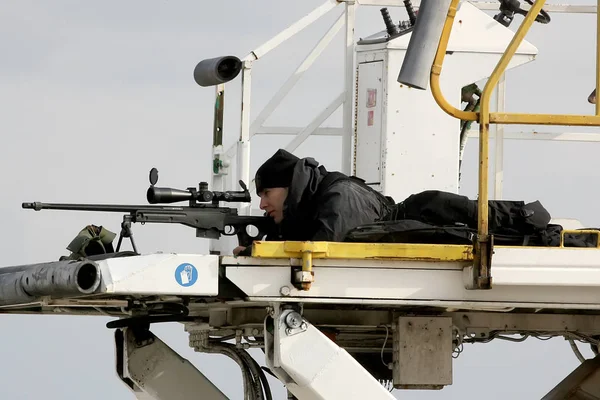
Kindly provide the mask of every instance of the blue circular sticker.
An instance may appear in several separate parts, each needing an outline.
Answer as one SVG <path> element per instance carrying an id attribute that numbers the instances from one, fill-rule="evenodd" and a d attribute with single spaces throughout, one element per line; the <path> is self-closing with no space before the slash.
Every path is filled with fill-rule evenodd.
<path id="1" fill-rule="evenodd" d="M 198 272 L 196 268 L 191 264 L 187 263 L 183 263 L 178 266 L 175 271 L 175 278 L 178 284 L 184 287 L 192 286 L 196 282 L 198 278 Z"/>

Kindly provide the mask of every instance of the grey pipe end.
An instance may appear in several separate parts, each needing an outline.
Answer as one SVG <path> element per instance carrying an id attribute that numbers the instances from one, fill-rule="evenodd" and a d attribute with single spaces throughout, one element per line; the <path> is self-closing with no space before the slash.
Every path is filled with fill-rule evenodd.
<path id="1" fill-rule="evenodd" d="M 91 262 L 87 262 L 81 264 L 77 269 L 75 274 L 77 289 L 83 294 L 89 294 L 93 293 L 97 290 L 100 285 L 101 275 L 99 267 L 96 263 Z"/>
<path id="2" fill-rule="evenodd" d="M 232 56 L 224 56 L 215 58 L 203 60 L 197 64 L 194 70 L 194 79 L 197 84 L 204 87 L 217 85 L 223 83 L 225 83 L 237 77 L 242 68 L 242 62 L 238 57 Z"/>

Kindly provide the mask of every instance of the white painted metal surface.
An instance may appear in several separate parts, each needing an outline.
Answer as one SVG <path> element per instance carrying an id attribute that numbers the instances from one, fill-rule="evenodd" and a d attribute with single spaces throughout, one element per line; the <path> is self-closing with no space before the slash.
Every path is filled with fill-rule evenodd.
<path id="1" fill-rule="evenodd" d="M 273 335 L 266 333 L 265 338 L 266 365 L 285 383 L 288 390 L 298 398 L 303 400 L 322 399 L 354 399 L 358 400 L 371 399 L 375 400 L 384 399 L 394 399 L 393 395 L 386 389 L 345 350 L 338 346 L 309 322 L 302 318 L 297 320 L 298 328 L 292 329 L 286 322 L 286 317 L 294 311 L 287 310 L 275 315 L 275 325 Z"/>
<path id="2" fill-rule="evenodd" d="M 345 89 L 344 93 L 342 131 L 343 129 L 342 144 L 342 165 L 341 172 L 349 175 L 353 173 L 354 164 L 352 156 L 353 152 L 353 120 L 354 100 L 355 96 L 354 92 L 355 82 L 354 78 L 355 72 L 355 37 L 354 33 L 355 29 L 356 5 L 354 2 L 346 2 L 345 7 L 345 26 L 346 30 L 345 41 L 344 74 Z"/>
<path id="3" fill-rule="evenodd" d="M 242 71 L 242 101 L 240 127 L 240 135 L 237 144 L 237 166 L 238 172 L 236 181 L 241 180 L 247 184 L 250 180 L 250 106 L 252 61 L 244 61 Z M 239 215 L 249 215 L 249 207 L 243 203 L 237 206 Z M 234 188 L 228 188 L 229 191 Z"/>
<path id="4" fill-rule="evenodd" d="M 143 392 L 135 392 L 137 399 L 170 400 L 191 400 L 200 398 L 204 400 L 224 400 L 228 399 L 215 385 L 192 364 L 181 356 L 156 336 L 150 333 L 147 335 L 150 339 L 138 344 L 136 338 L 131 329 L 124 329 L 123 350 L 117 357 L 123 365 L 123 377 L 132 380 Z"/>
<path id="5" fill-rule="evenodd" d="M 559 288 L 574 287 L 587 288 L 600 286 L 600 250 L 593 248 L 579 249 L 575 248 L 537 249 L 531 248 L 497 248 L 493 258 L 494 287 L 509 286 L 527 286 L 531 289 L 535 287 L 552 287 Z"/>
<path id="6" fill-rule="evenodd" d="M 98 261 L 102 276 L 99 292 L 105 294 L 154 295 L 214 296 L 218 293 L 218 276 L 219 260 L 218 256 L 191 254 L 157 254 L 115 258 Z"/>
<path id="7" fill-rule="evenodd" d="M 321 5 L 248 54 L 243 60 L 252 62 L 260 59 L 266 54 L 308 27 L 342 3 L 344 10 L 340 19 L 344 19 L 346 36 L 345 45 L 345 84 L 342 128 L 312 129 L 312 133 L 342 135 L 343 172 L 355 172 L 352 153 L 347 146 L 354 147 L 353 139 L 349 130 L 353 130 L 352 115 L 352 104 L 348 104 L 355 86 L 354 79 L 354 67 L 349 61 L 354 58 L 354 31 L 355 15 L 360 6 L 391 7 L 404 7 L 403 0 L 327 0 Z M 272 110 L 276 98 L 285 94 L 299 77 L 298 72 L 302 73 L 304 67 L 308 69 L 321 50 L 332 37 L 332 32 L 328 32 L 317 45 L 314 52 L 310 54 L 273 99 L 273 104 L 268 105 L 257 118 L 251 129 L 247 129 L 249 137 L 257 133 L 297 134 L 303 131 L 308 136 L 306 128 L 277 127 L 265 127 L 261 126 Z M 239 178 L 251 176 L 249 170 L 250 148 L 243 138 L 241 143 L 237 143 L 224 153 L 231 158 L 239 154 L 238 178 L 227 180 L 227 189 L 233 189 Z M 549 13 L 594 14 L 598 11 L 595 5 L 546 4 L 545 8 Z M 549 134 L 545 135 L 535 134 L 526 134 L 528 139 L 546 140 L 551 139 L 578 141 L 599 141 L 593 134 Z M 473 1 L 461 3 L 461 9 L 466 5 L 484 11 L 498 11 L 498 2 L 491 1 Z M 496 173 L 494 177 L 494 190 L 496 199 L 502 196 L 502 157 L 496 160 Z M 242 88 L 244 98 L 243 103 L 249 106 L 250 100 L 250 86 L 248 78 Z M 504 28 L 492 22 L 487 26 L 498 33 Z M 450 47 L 460 32 L 455 25 L 450 42 Z M 503 144 L 496 145 L 496 155 L 502 155 Z M 488 36 L 486 40 L 470 41 L 472 43 L 485 43 L 485 48 L 490 42 Z M 246 131 L 243 127 L 247 122 L 243 121 L 241 138 L 246 137 Z M 504 138 L 511 139 L 516 136 L 509 132 Z M 417 9 L 421 1 L 414 0 L 413 4 Z M 505 48 L 501 42 L 497 43 L 501 52 Z M 504 85 L 500 83 L 499 100 L 503 97 L 500 92 Z M 478 132 L 470 132 L 471 138 Z M 242 214 L 249 213 L 244 208 Z M 522 44 L 520 51 L 525 51 Z M 502 127 L 498 127 L 501 135 Z M 455 23 L 461 19 L 456 18 Z"/>
<path id="8" fill-rule="evenodd" d="M 356 144 L 356 175 L 365 180 L 367 184 L 380 188 L 383 173 L 382 162 L 382 141 L 386 139 L 383 133 L 383 117 L 385 88 L 384 81 L 384 60 L 370 62 L 359 62 L 358 71 L 360 78 L 358 85 L 357 131 L 361 133 L 357 135 Z"/>
<path id="9" fill-rule="evenodd" d="M 429 306 L 510 311 L 512 307 L 600 310 L 600 251 L 593 249 L 496 248 L 492 264 L 494 288 L 488 291 L 465 290 L 465 276 L 469 276 L 467 263 L 394 262 L 367 260 L 315 260 L 315 283 L 309 292 L 298 292 L 290 283 L 290 264 L 299 264 L 298 260 L 268 260 L 221 258 L 228 278 L 246 292 L 248 299 L 232 301 L 236 307 L 253 306 L 267 302 L 318 303 L 320 307 L 336 310 L 338 304 L 393 306 Z M 294 378 L 290 386 L 302 399 L 321 398 L 373 398 L 393 398 L 344 351 L 307 322 L 307 329 L 295 335 L 279 330 L 280 339 L 273 346 L 278 354 L 272 363 Z M 454 147 L 454 139 L 442 142 L 441 136 L 458 136 L 458 122 L 447 116 L 448 126 L 441 118 L 433 117 L 438 109 L 428 91 L 416 104 L 408 91 L 399 89 L 377 103 L 390 105 L 382 119 L 382 131 L 393 137 L 393 128 L 410 135 L 401 140 L 379 140 L 380 156 L 386 156 L 385 149 L 405 151 L 407 143 L 418 148 L 421 159 L 425 148 L 432 157 L 427 160 L 412 159 L 404 165 L 396 162 L 397 156 L 383 159 L 374 168 L 386 167 L 389 171 L 411 172 L 410 180 L 420 182 L 411 188 L 409 180 L 395 183 L 405 191 L 394 197 L 404 198 L 405 194 L 431 187 L 429 176 L 415 176 L 418 161 L 440 165 L 445 171 L 434 170 L 435 188 L 453 190 L 454 160 L 445 153 L 444 146 Z M 343 104 L 343 128 L 318 129 L 320 122 L 331 110 L 325 110 L 306 128 L 283 128 L 284 133 L 301 133 L 290 145 L 294 148 L 311 133 L 342 134 L 344 173 L 351 158 L 352 105 L 354 84 L 354 21 L 357 4 L 402 5 L 402 1 L 366 0 L 327 0 L 324 4 L 249 54 L 245 59 L 242 75 L 242 114 L 239 140 L 227 154 L 238 158 L 237 178 L 249 182 L 250 138 L 254 130 L 250 128 L 251 73 L 252 63 L 340 4 L 344 2 L 345 40 L 345 91 L 329 106 L 337 108 Z M 102 293 L 118 295 L 217 296 L 219 257 L 201 255 L 154 254 L 142 256 L 100 261 L 103 281 Z M 451 40 L 442 78 L 442 89 L 453 104 L 459 107 L 458 94 L 460 87 L 486 77 L 513 35 L 474 9 L 498 10 L 498 2 L 470 5 L 463 2 Z M 362 63 L 379 57 L 384 67 L 381 77 L 388 82 L 396 76 L 407 37 L 393 41 L 387 46 L 361 46 Z M 599 141 L 598 136 L 591 134 L 533 134 L 526 138 L 542 139 Z M 154 368 L 154 377 L 177 383 L 180 377 L 171 375 L 183 366 L 179 359 L 161 371 Z M 87 300 L 44 299 L 44 306 L 79 305 L 101 304 L 103 300 Z M 538 50 L 526 42 L 510 68 L 531 61 Z M 548 11 L 596 12 L 596 7 L 549 5 Z M 138 366 L 143 373 L 150 357 L 153 368 L 162 365 L 162 354 L 139 358 Z M 236 181 L 228 177 L 216 182 L 218 187 L 227 186 Z M 256 133 L 275 131 L 257 122 Z M 316 52 L 308 56 L 297 72 L 309 65 Z M 331 31 L 321 44 L 321 48 L 334 35 Z M 290 88 L 299 77 L 295 75 L 288 80 Z M 124 307 L 123 300 L 105 300 Z M 496 194 L 501 196 L 501 186 L 496 186 Z M 502 147 L 499 143 L 496 154 L 501 155 Z M 500 129 L 496 137 L 503 137 Z M 34 312 L 48 312 L 48 308 Z M 358 386 L 347 385 L 348 380 Z M 444 179 L 451 185 L 443 186 Z M 388 88 L 382 83 L 382 92 Z M 505 139 L 515 135 L 507 133 Z"/>
<path id="10" fill-rule="evenodd" d="M 282 298 L 281 287 L 289 288 L 289 301 L 340 299 L 368 304 L 372 301 L 376 304 L 399 301 L 407 303 L 422 301 L 437 305 L 450 307 L 463 302 L 465 308 L 503 304 L 503 306 L 528 305 L 535 308 L 537 303 L 543 303 L 559 309 L 564 308 L 600 309 L 600 251 L 592 248 L 564 248 L 502 247 L 496 246 L 492 265 L 493 288 L 489 290 L 467 290 L 465 286 L 468 280 L 468 265 L 464 263 L 440 263 L 409 261 L 387 261 L 373 262 L 372 266 L 347 260 L 314 260 L 315 281 L 309 291 L 299 291 L 290 284 L 290 260 L 278 260 L 281 266 L 265 265 L 233 265 L 227 267 L 227 277 L 253 299 Z"/>
<path id="11" fill-rule="evenodd" d="M 379 183 L 372 186 L 399 202 L 412 194 L 425 190 L 434 189 L 457 193 L 459 189 L 458 175 L 459 155 L 459 125 L 457 120 L 440 109 L 429 89 L 417 90 L 395 83 L 410 40 L 410 33 L 385 43 L 357 45 L 357 60 L 359 68 L 356 167 L 357 174 L 369 183 Z M 462 3 L 456 17 L 440 82 L 445 97 L 455 108 L 461 108 L 461 88 L 485 78 L 491 73 L 512 38 L 513 33 L 493 20 L 490 16 L 468 3 Z M 538 51 L 534 46 L 524 40 L 508 68 L 514 68 L 533 60 Z M 368 101 L 370 95 L 375 100 L 375 105 Z"/>
<path id="12" fill-rule="evenodd" d="M 288 27 L 266 42 L 249 53 L 244 59 L 245 60 L 252 61 L 257 60 L 280 45 L 287 40 L 303 30 L 315 21 L 327 13 L 338 5 L 338 0 L 326 0 L 324 3 L 296 22 Z"/>

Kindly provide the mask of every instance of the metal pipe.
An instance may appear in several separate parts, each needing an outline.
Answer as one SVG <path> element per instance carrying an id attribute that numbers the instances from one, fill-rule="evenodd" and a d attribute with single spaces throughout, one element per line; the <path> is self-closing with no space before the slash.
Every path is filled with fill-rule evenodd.
<path id="1" fill-rule="evenodd" d="M 596 103 L 596 115 L 569 115 L 535 114 L 503 113 L 490 113 L 489 118 L 489 122 L 493 123 L 512 124 L 560 125 L 585 126 L 600 126 L 600 105 Z M 525 19 L 517 31 L 510 44 L 490 78 L 488 85 L 492 80 L 492 76 L 496 79 L 493 83 L 494 87 L 497 81 L 498 74 L 502 73 L 510 61 L 520 43 L 533 23 L 535 18 L 543 7 L 545 0 L 537 0 L 531 8 Z M 597 43 L 596 82 L 597 90 L 600 85 L 600 19 L 597 13 Z M 496 72 L 503 62 L 503 64 L 501 72 Z M 600 5 L 600 0 L 598 0 L 598 4 Z"/>
<path id="2" fill-rule="evenodd" d="M 0 305 L 6 305 L 21 304 L 31 302 L 42 296 L 61 297 L 79 296 L 94 293 L 100 285 L 101 272 L 97 264 L 91 260 L 75 261 L 69 260 L 27 265 L 0 269 Z"/>
<path id="3" fill-rule="evenodd" d="M 494 190 L 494 200 L 502 200 L 503 176 L 504 146 L 504 126 L 501 124 L 495 124 L 495 167 Z M 498 87 L 496 95 L 497 104 L 496 111 L 502 113 L 505 109 L 505 105 L 506 85 L 505 74 L 502 74 Z"/>
<path id="4" fill-rule="evenodd" d="M 244 60 L 242 72 L 242 94 L 240 126 L 240 134 L 238 142 L 237 155 L 237 173 L 238 180 L 241 180 L 248 185 L 250 181 L 250 113 L 251 85 L 252 62 Z M 238 205 L 239 215 L 250 215 L 250 205 Z"/>
<path id="5" fill-rule="evenodd" d="M 342 115 L 343 119 L 342 126 L 343 130 L 342 143 L 342 160 L 341 171 L 348 175 L 354 174 L 354 166 L 355 164 L 353 154 L 355 154 L 352 147 L 355 146 L 353 132 L 353 108 L 354 94 L 355 50 L 355 42 L 354 37 L 355 33 L 355 24 L 356 4 L 345 3 L 345 24 L 346 32 L 345 36 L 344 79 L 344 85 L 345 89 L 344 93 Z"/>
<path id="6" fill-rule="evenodd" d="M 444 97 L 440 87 L 440 76 L 445 55 L 457 7 L 459 0 L 453 0 L 449 8 L 447 17 L 438 46 L 438 50 L 431 69 L 430 84 L 432 94 L 438 105 L 444 112 L 458 119 L 468 121 L 476 121 L 479 119 L 477 113 L 473 112 L 466 112 L 456 108 L 449 103 Z M 600 115 L 571 115 L 549 114 L 533 114 L 493 112 L 489 114 L 489 122 L 499 124 L 561 125 L 582 126 L 600 126 Z M 600 71 L 596 74 L 600 77 Z M 598 110 L 598 103 L 595 108 Z M 600 80 L 598 76 L 596 81 Z"/>
<path id="7" fill-rule="evenodd" d="M 224 191 L 232 188 L 226 187 L 224 178 L 220 170 L 222 166 L 223 160 L 221 157 L 222 151 L 223 139 L 224 95 L 225 88 L 224 84 L 220 84 L 215 87 L 215 97 L 213 123 L 213 135 L 212 160 L 211 189 L 217 191 Z M 220 246 L 222 242 L 214 239 L 210 239 L 209 246 L 210 253 L 220 252 Z"/>
<path id="8" fill-rule="evenodd" d="M 440 76 L 445 55 L 458 5 L 461 0 L 452 0 L 448 10 L 446 20 L 443 27 L 437 50 L 431 70 L 430 81 L 430 87 L 433 96 L 440 108 L 448 114 L 458 119 L 468 121 L 478 121 L 478 115 L 474 112 L 466 112 L 456 108 L 449 103 L 444 97 L 440 87 Z"/>
<path id="9" fill-rule="evenodd" d="M 478 217 L 478 234 L 483 237 L 487 237 L 488 233 L 488 190 L 489 148 L 490 100 L 493 90 L 497 85 L 501 76 L 503 75 L 513 56 L 532 25 L 544 4 L 546 0 L 536 0 L 513 37 L 507 48 L 490 76 L 482 92 L 480 103 L 479 123 L 480 127 L 479 148 L 479 178 Z"/>
<path id="10" fill-rule="evenodd" d="M 340 4 L 340 0 L 326 0 L 323 4 L 316 8 L 308 14 L 288 27 L 248 54 L 242 61 L 252 61 L 257 60 L 271 51 L 290 38 L 294 36 L 319 19 Z"/>
<path id="11" fill-rule="evenodd" d="M 306 139 L 342 105 L 344 105 L 345 93 L 342 93 L 334 100 L 299 133 L 290 142 L 285 148 L 286 151 L 291 152 L 295 151 Z M 342 160 L 344 163 L 352 160 L 348 159 L 349 160 Z M 344 132 L 343 135 L 349 134 L 351 132 Z"/>
<path id="12" fill-rule="evenodd" d="M 414 88 L 425 90 L 428 86 L 430 67 L 433 63 L 440 42 L 440 38 L 444 27 L 444 21 L 452 0 L 423 0 L 420 6 L 414 27 L 398 78 L 398 82 Z"/>
<path id="13" fill-rule="evenodd" d="M 597 9 L 596 15 L 597 21 L 596 44 L 596 91 L 595 89 L 596 97 L 596 116 L 600 116 L 600 102 L 597 98 L 600 93 L 600 15 L 597 11 L 600 10 L 600 0 L 597 0 Z M 600 125 L 600 120 L 597 124 Z"/>
<path id="14" fill-rule="evenodd" d="M 492 284 L 490 271 L 491 243 L 489 236 L 489 217 L 488 213 L 489 185 L 488 179 L 489 161 L 489 137 L 490 115 L 490 101 L 491 95 L 498 82 L 516 51 L 544 4 L 546 0 L 536 0 L 521 25 L 518 29 L 485 85 L 480 98 L 479 127 L 479 159 L 478 182 L 478 231 L 476 247 L 475 272 L 475 287 L 482 289 L 491 289 Z"/>
<path id="15" fill-rule="evenodd" d="M 545 125 L 568 126 L 600 126 L 600 116 L 592 115 L 572 115 L 550 114 L 535 114 L 513 113 L 490 113 L 490 123 L 512 124 L 531 125 Z"/>
<path id="16" fill-rule="evenodd" d="M 575 354 L 578 360 L 582 363 L 586 361 L 585 357 L 581 353 L 573 339 L 568 339 L 568 341 L 570 345 L 571 348 Z"/>
<path id="17" fill-rule="evenodd" d="M 282 102 L 286 96 L 325 49 L 331 42 L 341 28 L 344 23 L 344 15 L 340 15 L 340 17 L 332 24 L 330 28 L 311 51 L 278 91 L 271 99 L 254 120 L 250 127 L 250 138 L 263 128 L 263 124 L 272 113 Z"/>

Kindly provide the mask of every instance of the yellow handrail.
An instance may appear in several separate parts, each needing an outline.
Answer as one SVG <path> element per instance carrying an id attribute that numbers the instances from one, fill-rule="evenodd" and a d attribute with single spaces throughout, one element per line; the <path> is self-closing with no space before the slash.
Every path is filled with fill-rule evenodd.
<path id="1" fill-rule="evenodd" d="M 479 122 L 478 219 L 478 238 L 475 247 L 475 267 L 477 271 L 477 288 L 491 288 L 491 276 L 490 272 L 491 248 L 488 227 L 488 181 L 489 159 L 489 123 L 516 124 L 557 125 L 590 126 L 600 126 L 600 102 L 596 103 L 596 115 L 567 115 L 549 114 L 499 113 L 490 111 L 490 99 L 493 91 L 519 46 L 545 4 L 545 0 L 536 0 L 530 9 L 489 78 L 482 93 L 479 112 L 468 112 L 460 110 L 451 105 L 444 97 L 440 87 L 440 78 L 442 67 L 459 1 L 453 0 L 450 4 L 435 58 L 431 70 L 430 81 L 431 91 L 438 105 L 448 114 L 458 119 Z M 600 94 L 600 18 L 597 12 L 596 88 L 596 92 Z M 600 9 L 600 0 L 598 0 L 598 9 Z"/>
<path id="2" fill-rule="evenodd" d="M 440 75 L 458 4 L 461 0 L 452 0 L 448 12 L 432 68 L 430 78 L 431 91 L 438 105 L 448 114 L 459 119 L 469 121 L 478 121 L 480 118 L 477 112 L 465 112 L 454 107 L 444 98 L 440 85 Z M 600 103 L 596 103 L 596 115 L 543 114 L 509 113 L 489 112 L 489 122 L 499 124 L 558 125 L 581 126 L 600 126 Z M 519 32 L 525 32 L 514 49 L 515 52 L 538 13 L 531 12 L 534 8 L 541 10 L 546 0 L 537 0 L 531 8 L 527 16 L 532 16 L 531 22 L 525 18 L 514 37 L 513 42 Z M 600 82 L 600 69 L 597 68 L 597 82 Z M 597 65 L 600 65 L 600 56 L 597 55 Z M 598 31 L 600 31 L 600 21 L 597 17 L 598 23 Z M 596 53 L 600 53 L 600 45 Z M 598 6 L 600 9 L 600 0 L 598 0 Z M 521 30 L 528 24 L 527 29 Z M 596 91 L 600 93 L 598 86 Z M 507 62 L 512 58 L 513 53 Z M 506 51 L 510 49 L 509 45 Z"/>
<path id="3" fill-rule="evenodd" d="M 442 32 L 436 55 L 432 66 L 430 78 L 430 85 L 433 96 L 439 106 L 448 114 L 462 120 L 471 121 L 477 121 L 478 119 L 477 113 L 463 111 L 452 106 L 444 97 L 440 87 L 440 76 L 453 24 L 454 18 L 456 14 L 458 4 L 461 0 L 452 0 L 450 4 L 446 20 Z"/>

